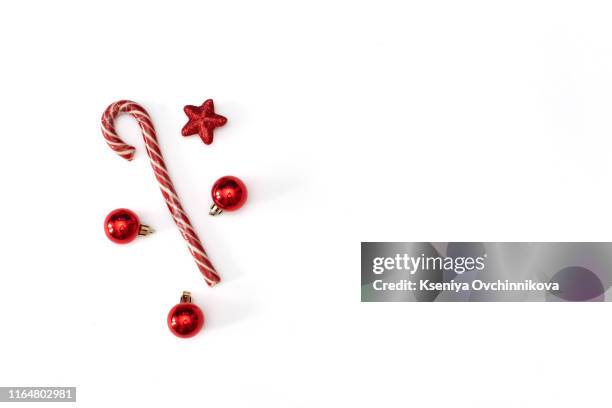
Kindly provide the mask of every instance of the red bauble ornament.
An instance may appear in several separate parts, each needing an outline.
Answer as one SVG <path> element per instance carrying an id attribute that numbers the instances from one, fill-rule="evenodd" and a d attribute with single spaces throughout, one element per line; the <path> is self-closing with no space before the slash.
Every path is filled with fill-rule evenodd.
<path id="1" fill-rule="evenodd" d="M 170 311 L 167 318 L 167 323 L 171 332 L 178 337 L 183 338 L 187 338 L 195 336 L 203 327 L 205 319 L 203 313 L 199 307 L 191 302 L 191 296 L 190 292 L 183 292 L 180 303 L 174 306 Z"/>
<path id="2" fill-rule="evenodd" d="M 137 215 L 131 210 L 123 208 L 119 208 L 112 211 L 108 214 L 104 222 L 104 230 L 108 238 L 112 241 L 119 244 L 125 244 L 131 242 L 139 235 L 148 235 L 154 231 L 149 226 L 141 224 Z"/>
<path id="3" fill-rule="evenodd" d="M 210 215 L 215 215 L 219 214 L 223 211 L 235 211 L 242 207 L 247 198 L 247 190 L 245 185 L 239 178 L 232 176 L 224 176 L 217 180 L 214 184 L 211 191 L 213 202 L 210 211 Z"/>
<path id="4" fill-rule="evenodd" d="M 187 105 L 184 107 L 184 111 L 188 118 L 188 123 L 183 127 L 181 132 L 183 136 L 189 136 L 197 133 L 203 142 L 208 145 L 213 142 L 213 132 L 215 128 L 225 125 L 228 120 L 223 116 L 219 115 L 214 112 L 214 104 L 212 99 L 208 99 L 200 106 Z"/>

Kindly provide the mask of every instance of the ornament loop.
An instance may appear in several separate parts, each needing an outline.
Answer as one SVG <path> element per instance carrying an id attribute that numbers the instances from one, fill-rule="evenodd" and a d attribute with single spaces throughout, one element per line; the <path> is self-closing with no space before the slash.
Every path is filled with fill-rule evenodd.
<path id="1" fill-rule="evenodd" d="M 191 303 L 192 301 L 191 292 L 187 291 L 183 291 L 183 293 L 180 299 L 180 303 Z"/>
<path id="2" fill-rule="evenodd" d="M 218 205 L 213 203 L 210 208 L 209 213 L 209 215 L 214 216 L 221 214 L 223 211 L 222 209 L 217 206 Z"/>

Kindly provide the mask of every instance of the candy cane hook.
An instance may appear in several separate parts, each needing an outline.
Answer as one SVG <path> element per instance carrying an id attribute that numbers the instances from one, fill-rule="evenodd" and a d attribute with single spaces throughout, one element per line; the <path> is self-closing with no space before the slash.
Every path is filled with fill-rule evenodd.
<path id="1" fill-rule="evenodd" d="M 207 255 L 181 204 L 165 165 L 160 148 L 158 144 L 155 130 L 150 117 L 144 108 L 134 102 L 126 100 L 121 100 L 112 104 L 107 108 L 102 116 L 102 133 L 109 147 L 120 156 L 127 160 L 132 160 L 135 151 L 134 147 L 123 142 L 116 133 L 113 120 L 121 113 L 128 113 L 137 120 L 144 138 L 146 150 L 163 196 L 172 216 L 184 239 L 199 269 L 209 286 L 213 286 L 219 282 L 220 278 Z"/>

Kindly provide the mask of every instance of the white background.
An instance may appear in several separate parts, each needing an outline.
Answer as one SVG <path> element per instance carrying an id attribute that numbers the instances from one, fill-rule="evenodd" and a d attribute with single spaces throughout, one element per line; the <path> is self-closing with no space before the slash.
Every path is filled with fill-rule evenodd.
<path id="1" fill-rule="evenodd" d="M 219 407 L 544 407 L 602 406 L 609 403 L 610 309 L 608 304 L 360 304 L 360 241 L 520 241 L 611 240 L 612 40 L 612 7 L 608 1 L 564 1 L 292 2 L 288 1 L 106 2 L 27 1 L 3 3 L 0 7 L 1 76 L 0 167 L 2 176 L 0 284 L 0 386 L 78 386 L 78 406 Z M 213 289 L 206 287 L 166 209 L 154 179 L 135 122 L 120 118 L 117 131 L 138 150 L 134 162 L 123 161 L 105 145 L 99 128 L 101 114 L 108 104 L 123 97 L 142 103 L 152 115 L 175 187 L 225 283 Z M 217 112 L 229 118 L 210 146 L 180 135 L 184 104 L 198 104 L 214 97 Z M 108 210 L 128 206 L 158 232 L 127 246 L 116 246 L 105 238 L 101 224 Z M 189 341 L 173 337 L 164 318 L 184 290 L 190 290 L 208 318 L 204 332 Z M 226 173 L 242 177 L 250 191 L 249 202 L 239 213 L 208 217 L 211 183 Z"/>

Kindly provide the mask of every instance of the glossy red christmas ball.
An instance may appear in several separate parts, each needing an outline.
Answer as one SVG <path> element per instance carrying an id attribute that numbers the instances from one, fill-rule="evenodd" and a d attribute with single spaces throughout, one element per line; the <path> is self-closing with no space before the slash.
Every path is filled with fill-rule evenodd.
<path id="1" fill-rule="evenodd" d="M 211 209 L 211 215 L 217 214 L 223 211 L 233 211 L 237 210 L 243 206 L 247 198 L 247 190 L 245 185 L 239 178 L 232 176 L 224 176 L 217 180 L 214 184 L 211 191 L 212 197 L 214 203 Z"/>
<path id="2" fill-rule="evenodd" d="M 138 216 L 133 211 L 123 208 L 122 208 L 111 211 L 107 216 L 104 222 L 104 229 L 107 236 L 111 241 L 120 244 L 128 243 L 134 240 L 139 234 L 141 225 Z"/>
<path id="3" fill-rule="evenodd" d="M 188 301 L 183 300 L 172 308 L 168 314 L 167 321 L 168 326 L 172 333 L 178 337 L 183 338 L 188 338 L 196 335 L 202 328 L 204 324 L 204 316 L 200 308 L 196 305 L 190 302 L 190 296 Z"/>

